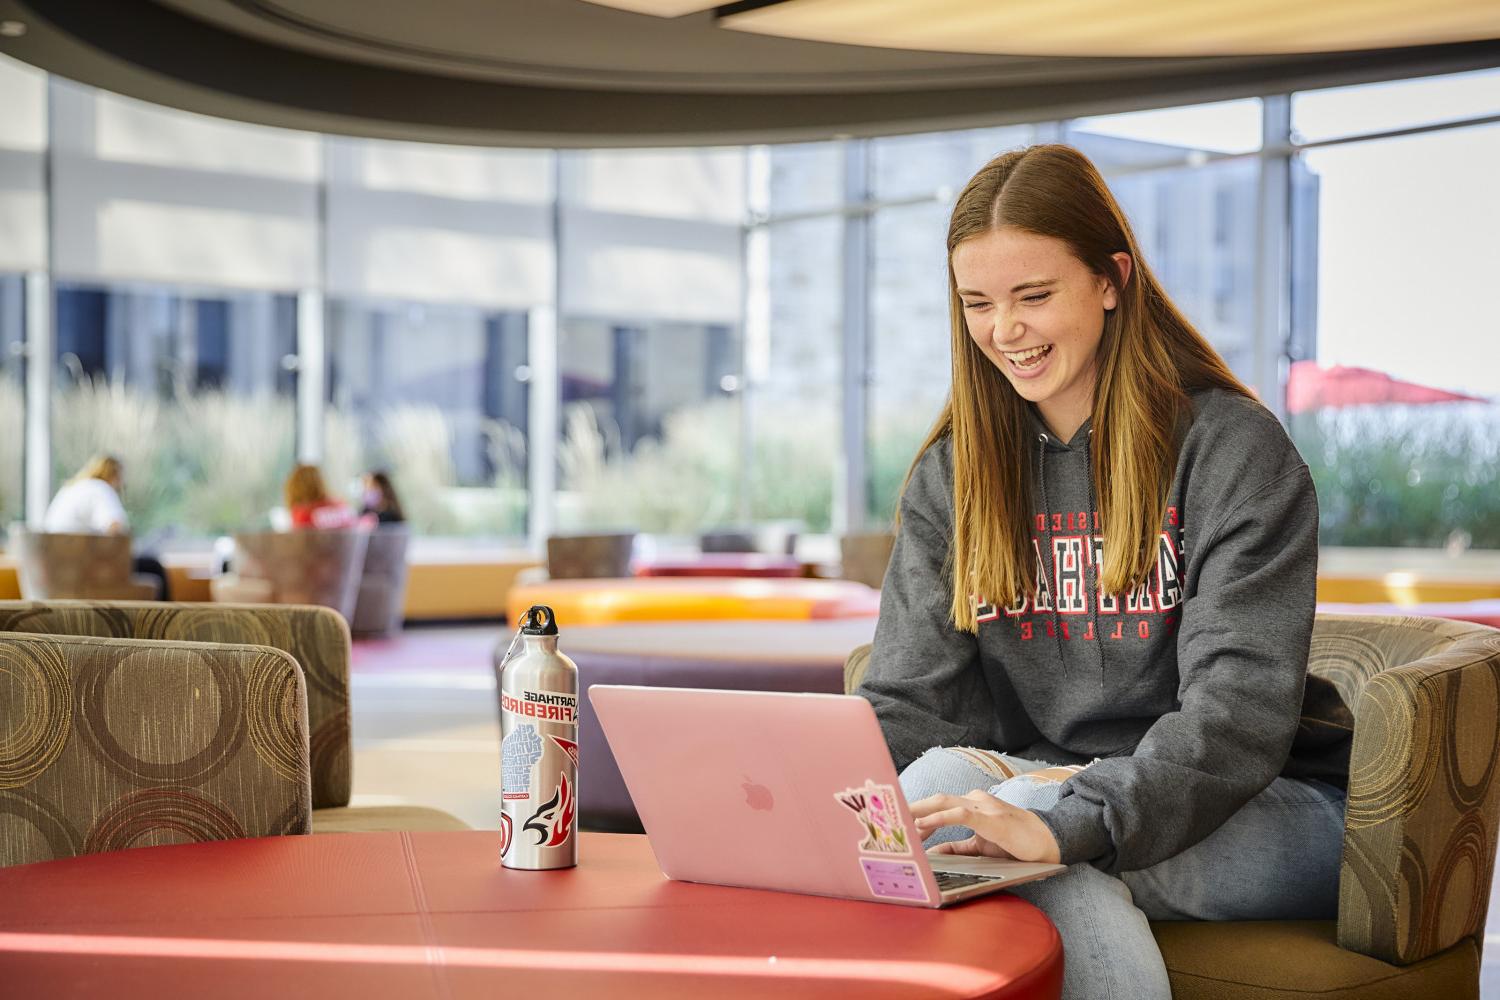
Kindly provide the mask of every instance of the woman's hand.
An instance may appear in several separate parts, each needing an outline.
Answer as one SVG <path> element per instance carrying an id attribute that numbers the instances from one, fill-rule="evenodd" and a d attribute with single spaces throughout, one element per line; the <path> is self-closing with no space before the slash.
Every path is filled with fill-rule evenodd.
<path id="1" fill-rule="evenodd" d="M 945 843 L 933 849 L 933 853 L 1007 858 L 1031 862 L 1060 863 L 1060 850 L 1048 826 L 1032 811 L 1014 806 L 979 789 L 962 796 L 934 795 L 910 804 L 919 835 L 924 839 L 942 827 L 953 825 L 970 827 L 975 835 L 965 840 Z"/>

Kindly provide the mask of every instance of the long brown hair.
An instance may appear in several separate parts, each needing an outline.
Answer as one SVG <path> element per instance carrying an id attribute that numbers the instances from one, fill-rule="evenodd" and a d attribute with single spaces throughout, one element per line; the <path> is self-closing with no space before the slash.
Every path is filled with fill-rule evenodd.
<path id="1" fill-rule="evenodd" d="M 307 464 L 299 464 L 293 470 L 286 480 L 284 487 L 285 502 L 288 509 L 301 505 L 322 503 L 330 499 L 328 491 L 318 466 Z"/>
<path id="2" fill-rule="evenodd" d="M 386 514 L 388 520 L 405 521 L 404 510 L 398 498 L 389 474 L 383 470 L 374 470 L 367 474 L 369 479 L 381 496 L 380 505 L 374 512 Z"/>
<path id="3" fill-rule="evenodd" d="M 953 439 L 954 533 L 950 558 L 953 588 L 952 617 L 959 630 L 976 631 L 975 594 L 1002 605 L 1037 588 L 1035 555 L 1029 542 L 1034 477 L 1028 404 L 969 337 L 952 267 L 952 254 L 959 243 L 1006 226 L 1065 242 L 1073 255 L 1096 275 L 1106 276 L 1118 290 L 1118 306 L 1106 312 L 1097 358 L 1098 379 L 1093 399 L 1091 464 L 1106 545 L 1102 581 L 1106 592 L 1119 594 L 1141 583 L 1153 565 L 1182 430 L 1190 418 L 1189 391 L 1213 387 L 1255 397 L 1173 304 L 1143 260 L 1126 217 L 1094 165 L 1078 150 L 1054 143 L 1006 153 L 987 163 L 966 185 L 953 208 L 947 240 L 952 366 L 951 394 L 917 457 L 946 435 Z M 1112 254 L 1127 252 L 1134 266 L 1123 283 Z"/>

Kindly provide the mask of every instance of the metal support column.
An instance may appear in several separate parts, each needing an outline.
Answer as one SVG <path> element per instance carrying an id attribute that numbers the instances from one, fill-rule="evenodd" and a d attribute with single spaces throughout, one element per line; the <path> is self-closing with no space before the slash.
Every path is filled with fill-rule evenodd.
<path id="1" fill-rule="evenodd" d="M 870 248 L 871 219 L 867 210 L 844 215 L 841 272 L 841 442 L 837 476 L 834 487 L 833 533 L 839 535 L 861 530 L 865 523 L 868 491 L 866 458 L 869 370 L 869 274 L 872 263 Z M 869 139 L 852 139 L 843 142 L 844 204 L 863 206 L 870 201 Z"/>
<path id="2" fill-rule="evenodd" d="M 305 289 L 297 294 L 298 359 L 297 370 L 297 458 L 300 463 L 320 464 L 324 457 L 324 425 L 326 405 L 327 373 L 325 326 L 325 299 L 322 290 Z"/>
<path id="3" fill-rule="evenodd" d="M 1252 382 L 1263 403 L 1279 416 L 1285 416 L 1284 363 L 1290 330 L 1291 262 L 1291 168 L 1289 148 L 1291 123 L 1290 94 L 1263 97 L 1263 132 L 1259 174 L 1254 283 L 1255 296 L 1254 327 L 1252 331 Z"/>
<path id="4" fill-rule="evenodd" d="M 555 532 L 557 523 L 558 449 L 562 432 L 561 407 L 561 375 L 558 364 L 558 346 L 564 297 L 564 232 L 562 203 L 565 187 L 566 152 L 554 150 L 552 222 L 554 276 L 552 304 L 531 308 L 528 317 L 528 366 L 530 370 L 528 428 L 528 543 L 533 554 L 545 554 L 547 537 Z"/>
<path id="5" fill-rule="evenodd" d="M 25 275 L 25 318 L 24 373 L 25 389 L 23 499 L 24 520 L 31 529 L 40 529 L 52 494 L 51 426 L 50 414 L 53 386 L 54 335 L 52 285 L 47 271 L 32 271 Z"/>

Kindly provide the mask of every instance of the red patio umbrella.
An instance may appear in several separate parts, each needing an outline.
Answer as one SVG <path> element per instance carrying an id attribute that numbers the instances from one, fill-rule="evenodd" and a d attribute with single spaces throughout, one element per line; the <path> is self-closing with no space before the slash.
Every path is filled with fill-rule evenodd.
<path id="1" fill-rule="evenodd" d="M 1322 368 L 1312 361 L 1297 361 L 1291 365 L 1287 386 L 1287 408 L 1289 413 L 1298 413 L 1319 409 L 1374 404 L 1420 404 L 1444 402 L 1484 402 L 1484 399 L 1396 379 L 1382 372 L 1359 367 L 1337 366 Z"/>

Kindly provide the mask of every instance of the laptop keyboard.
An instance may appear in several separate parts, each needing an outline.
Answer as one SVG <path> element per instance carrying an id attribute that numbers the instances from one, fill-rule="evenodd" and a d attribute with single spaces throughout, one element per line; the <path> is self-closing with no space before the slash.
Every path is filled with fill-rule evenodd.
<path id="1" fill-rule="evenodd" d="M 990 876 L 935 870 L 934 874 L 939 891 L 944 892 L 984 883 L 996 882 L 1005 880 L 1003 876 Z"/>

